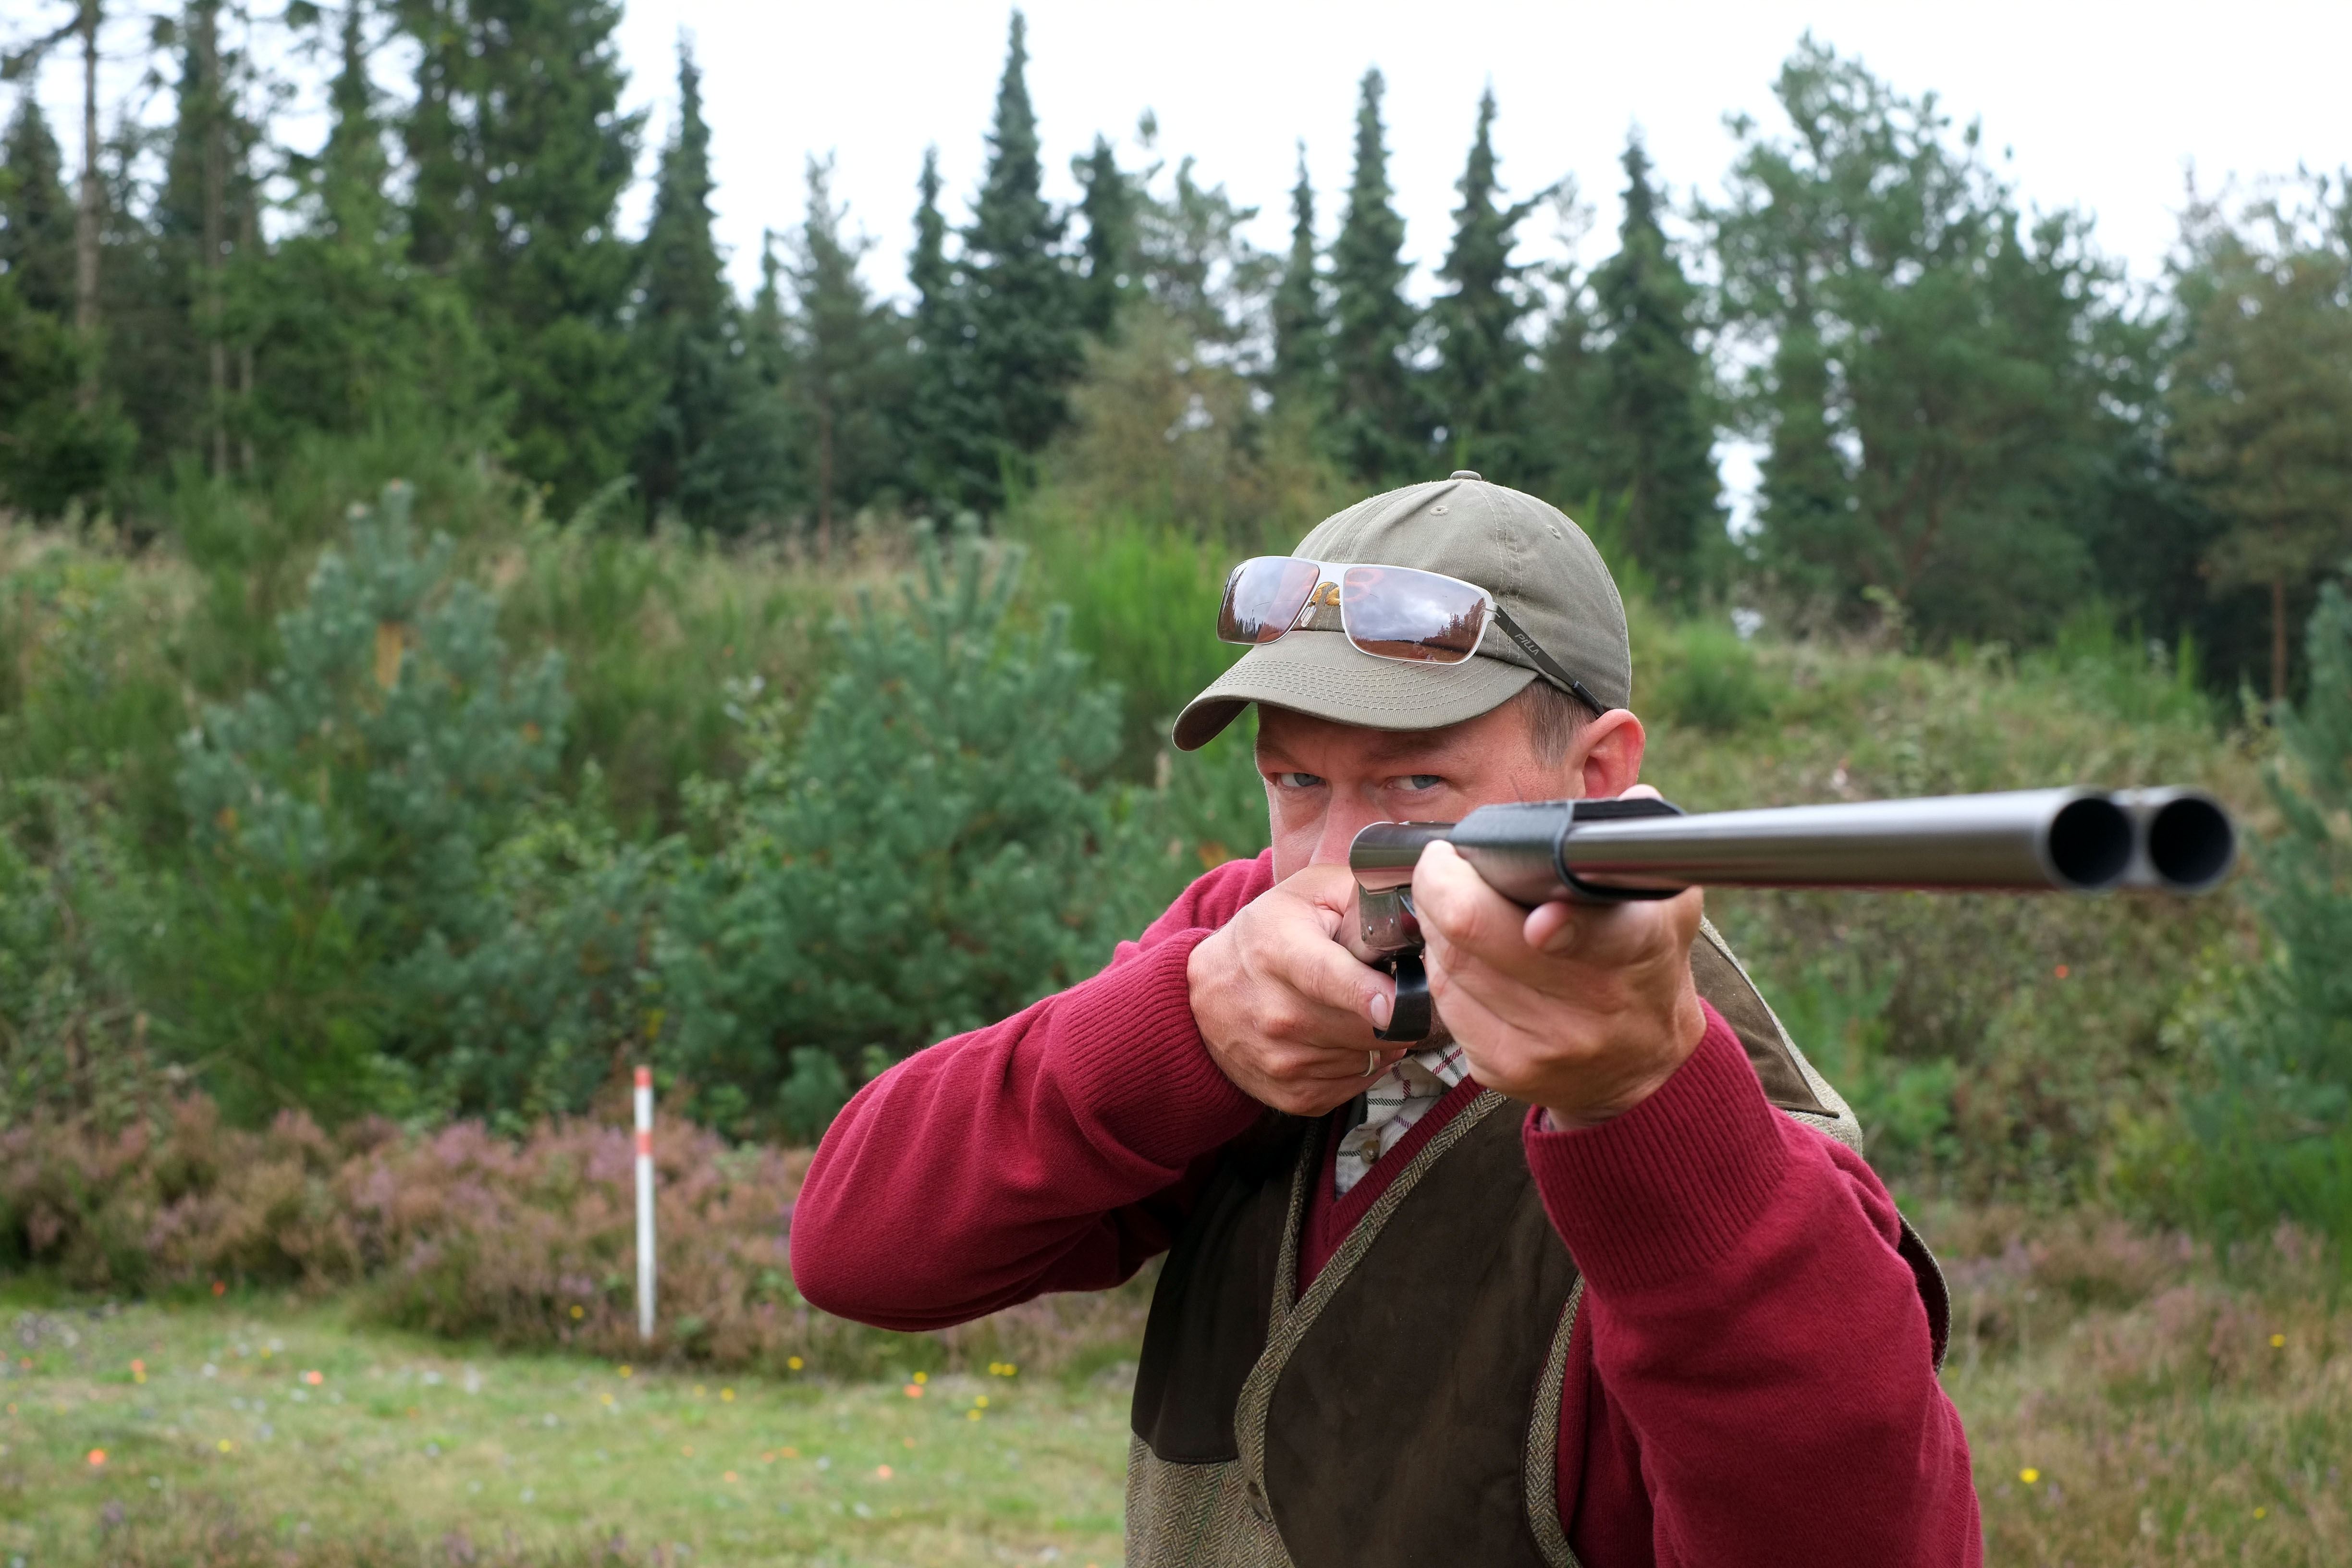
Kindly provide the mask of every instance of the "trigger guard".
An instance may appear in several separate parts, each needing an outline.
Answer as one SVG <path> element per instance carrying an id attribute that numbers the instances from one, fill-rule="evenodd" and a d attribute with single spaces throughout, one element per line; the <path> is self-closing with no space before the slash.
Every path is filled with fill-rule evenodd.
<path id="1" fill-rule="evenodd" d="M 1389 1026 L 1374 1031 L 1376 1039 L 1392 1042 L 1416 1042 L 1426 1038 L 1431 1032 L 1433 1012 L 1425 967 L 1420 953 L 1401 954 L 1389 968 L 1397 984 Z"/>

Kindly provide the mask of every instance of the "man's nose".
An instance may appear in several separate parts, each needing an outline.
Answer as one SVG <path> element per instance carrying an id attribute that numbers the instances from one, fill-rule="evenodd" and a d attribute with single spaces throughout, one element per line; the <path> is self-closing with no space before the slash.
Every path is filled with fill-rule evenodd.
<path id="1" fill-rule="evenodd" d="M 1386 816 L 1366 805 L 1341 805 L 1337 802 L 1327 816 L 1311 863 L 1346 865 L 1349 847 L 1358 832 L 1371 823 L 1389 820 Z"/>

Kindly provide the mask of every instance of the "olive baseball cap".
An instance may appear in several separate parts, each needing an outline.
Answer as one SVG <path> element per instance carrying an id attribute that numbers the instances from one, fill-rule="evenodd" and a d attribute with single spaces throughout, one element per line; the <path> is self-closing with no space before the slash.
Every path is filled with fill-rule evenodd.
<path id="1" fill-rule="evenodd" d="M 1537 643 L 1607 708 L 1625 707 L 1631 700 L 1630 640 L 1622 600 L 1597 548 L 1568 516 L 1534 496 L 1485 481 L 1475 472 L 1460 469 L 1444 480 L 1404 487 L 1360 501 L 1318 524 L 1291 553 L 1328 563 L 1402 566 L 1443 574 L 1485 587 Z M 1529 658 L 1497 627 L 1490 624 L 1474 658 L 1451 666 L 1387 660 L 1360 652 L 1347 641 L 1337 607 L 1318 605 L 1311 617 L 1280 639 L 1254 647 L 1183 708 L 1172 730 L 1175 746 L 1190 752 L 1208 742 L 1254 701 L 1349 724 L 1385 730 L 1434 729 L 1476 717 L 1508 700 L 1538 677 Z"/>

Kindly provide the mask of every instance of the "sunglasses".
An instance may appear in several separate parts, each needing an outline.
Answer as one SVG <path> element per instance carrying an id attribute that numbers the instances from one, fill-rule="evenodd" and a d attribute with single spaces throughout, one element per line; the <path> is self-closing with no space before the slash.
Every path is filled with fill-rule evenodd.
<path id="1" fill-rule="evenodd" d="M 1474 658 L 1489 624 L 1498 628 L 1524 652 L 1542 677 L 1599 714 L 1606 707 L 1563 668 L 1516 622 L 1487 590 L 1458 578 L 1418 569 L 1372 564 L 1329 563 L 1293 556 L 1261 556 L 1244 561 L 1228 575 L 1216 628 L 1221 641 L 1248 647 L 1268 645 L 1293 631 L 1309 610 L 1325 605 L 1338 609 L 1349 645 L 1370 657 L 1412 663 L 1460 665 Z"/>

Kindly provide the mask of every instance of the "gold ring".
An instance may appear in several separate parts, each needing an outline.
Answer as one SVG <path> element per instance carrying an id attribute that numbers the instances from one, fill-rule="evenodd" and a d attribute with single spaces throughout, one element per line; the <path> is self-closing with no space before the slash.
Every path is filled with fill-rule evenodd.
<path id="1" fill-rule="evenodd" d="M 1368 1048 L 1368 1066 L 1363 1077 L 1368 1079 L 1375 1075 L 1380 1064 L 1380 1054 L 1377 1048 Z"/>

